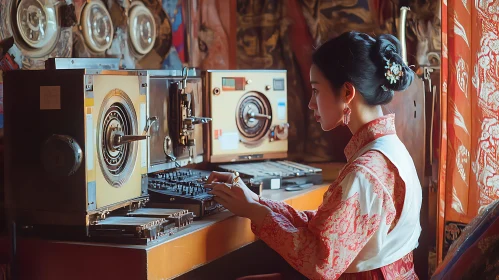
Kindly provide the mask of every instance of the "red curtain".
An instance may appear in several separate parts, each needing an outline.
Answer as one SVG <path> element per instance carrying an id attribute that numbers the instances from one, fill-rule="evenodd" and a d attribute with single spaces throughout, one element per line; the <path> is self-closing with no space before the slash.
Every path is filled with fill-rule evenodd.
<path id="1" fill-rule="evenodd" d="M 464 0 L 442 0 L 442 15 L 441 114 L 442 128 L 439 179 L 438 252 L 438 259 L 441 260 L 450 244 L 457 239 L 465 225 L 482 210 L 493 201 L 499 199 L 499 48 L 499 2 L 487 0 L 468 1 Z"/>

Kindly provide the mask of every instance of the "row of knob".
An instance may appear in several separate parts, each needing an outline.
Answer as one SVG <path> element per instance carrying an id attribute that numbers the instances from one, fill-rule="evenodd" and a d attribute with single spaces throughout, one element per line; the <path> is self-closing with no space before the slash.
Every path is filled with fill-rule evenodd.
<path id="1" fill-rule="evenodd" d="M 202 172 L 193 172 L 189 170 L 190 171 L 177 171 L 165 173 L 157 173 L 155 177 L 159 179 L 170 180 L 180 181 L 186 178 L 192 179 L 197 178 L 202 178 L 206 179 L 207 176 L 202 176 Z"/>
<path id="2" fill-rule="evenodd" d="M 173 192 L 184 195 L 189 195 L 194 196 L 199 194 L 206 193 L 208 190 L 204 188 L 201 184 L 197 184 L 192 182 L 189 182 L 189 184 L 171 184 L 163 182 L 156 181 L 152 181 L 148 183 L 149 187 L 150 188 L 170 191 Z"/>

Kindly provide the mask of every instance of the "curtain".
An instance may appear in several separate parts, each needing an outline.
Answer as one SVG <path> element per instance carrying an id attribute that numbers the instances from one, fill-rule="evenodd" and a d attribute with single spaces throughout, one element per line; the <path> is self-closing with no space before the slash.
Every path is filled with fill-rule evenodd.
<path id="1" fill-rule="evenodd" d="M 458 238 L 466 225 L 488 205 L 499 198 L 499 35 L 499 2 L 488 0 L 442 0 L 442 56 L 441 73 L 442 77 L 441 92 L 441 124 L 442 128 L 440 157 L 439 182 L 438 247 L 438 257 L 440 261 L 454 240 Z"/>

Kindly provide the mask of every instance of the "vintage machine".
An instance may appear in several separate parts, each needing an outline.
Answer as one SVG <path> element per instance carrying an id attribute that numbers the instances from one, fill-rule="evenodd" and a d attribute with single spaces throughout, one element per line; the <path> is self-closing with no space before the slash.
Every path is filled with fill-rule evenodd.
<path id="1" fill-rule="evenodd" d="M 130 52 L 137 58 L 141 58 L 152 50 L 155 44 L 157 33 L 157 26 L 154 15 L 148 7 L 141 1 L 132 1 L 128 10 L 128 37 L 131 45 Z"/>
<path id="2" fill-rule="evenodd" d="M 287 97 L 286 84 L 286 70 L 210 70 L 205 73 L 205 95 L 207 99 L 205 105 L 212 120 L 207 138 L 209 140 L 207 157 L 210 162 L 226 162 L 286 158 L 288 147 Z"/>
<path id="3" fill-rule="evenodd" d="M 112 20 L 111 15 L 105 2 L 101 0 L 92 0 L 86 1 L 76 0 L 74 2 L 77 24 L 73 27 L 74 37 L 74 48 L 73 57 L 104 57 L 106 56 L 105 52 L 111 48 L 115 34 L 115 24 Z"/>
<path id="4" fill-rule="evenodd" d="M 5 156 L 7 206 L 9 217 L 25 232 L 55 237 L 96 238 L 94 239 L 141 243 L 150 241 L 162 235 L 172 233 L 171 227 L 177 227 L 170 217 L 175 215 L 166 213 L 163 217 L 140 217 L 118 216 L 119 210 L 129 212 L 142 208 L 148 199 L 147 188 L 147 140 L 152 120 L 147 117 L 147 71 L 129 71 L 70 69 L 68 70 L 14 71 L 6 73 L 4 78 L 5 96 Z M 178 215 L 184 215 L 182 210 L 178 210 Z"/>
<path id="5" fill-rule="evenodd" d="M 294 187 L 298 191 L 302 185 L 317 184 L 322 183 L 322 171 L 317 168 L 282 160 L 287 157 L 288 147 L 287 90 L 286 70 L 210 70 L 205 73 L 205 87 L 206 107 L 212 120 L 207 137 L 207 159 L 214 163 L 225 163 L 218 166 L 222 171 L 239 172 L 246 184 L 252 185 L 262 185 L 263 189 L 277 189 L 283 186 Z"/>
<path id="6" fill-rule="evenodd" d="M 14 58 L 16 64 L 23 69 L 43 69 L 44 61 L 49 57 L 71 57 L 72 45 L 72 29 L 71 25 L 74 23 L 71 19 L 71 6 L 66 1 L 44 0 L 12 0 L 8 1 L 2 0 L 0 3 L 0 41 L 11 36 L 15 39 L 15 43 L 9 50 L 9 56 Z"/>
<path id="7" fill-rule="evenodd" d="M 136 61 L 135 68 L 146 69 L 160 69 L 167 56 L 170 51 L 172 44 L 172 22 L 162 5 L 162 0 L 132 0 L 128 12 L 128 29 L 130 45 L 129 49 L 131 58 Z"/>
<path id="8" fill-rule="evenodd" d="M 152 241 L 164 236 L 170 236 L 187 227 L 193 222 L 193 213 L 183 209 L 138 208 L 132 211 L 128 209 L 122 209 L 115 211 L 113 216 L 106 217 L 105 219 L 99 221 L 90 227 L 90 234 L 92 241 L 117 242 L 132 244 L 145 245 Z"/>
<path id="9" fill-rule="evenodd" d="M 181 70 L 148 70 L 149 93 L 148 114 L 157 121 L 152 124 L 150 132 L 148 155 L 149 161 L 148 172 L 150 173 L 187 165 L 191 163 L 199 163 L 203 161 L 203 124 L 209 123 L 211 119 L 204 117 L 204 111 L 202 105 L 202 81 L 201 74 L 198 70 L 185 68 Z"/>
<path id="10" fill-rule="evenodd" d="M 223 209 L 204 188 L 203 184 L 210 172 L 198 170 L 179 168 L 192 163 L 202 163 L 204 151 L 203 144 L 203 129 L 212 119 L 204 117 L 202 103 L 203 85 L 200 71 L 193 69 L 184 68 L 183 70 L 148 70 L 149 92 L 149 109 L 148 114 L 157 121 L 151 125 L 148 149 L 149 167 L 148 165 L 149 181 L 148 187 L 151 207 L 168 208 L 178 208 L 187 209 L 193 213 L 196 219 L 219 211 Z"/>
<path id="11" fill-rule="evenodd" d="M 277 189 L 284 188 L 289 191 L 296 190 L 300 190 L 309 186 L 321 184 L 323 180 L 322 175 L 322 169 L 298 163 L 285 160 L 280 160 L 276 161 L 252 162 L 244 162 L 232 164 L 222 164 L 218 166 L 222 171 L 231 172 L 238 172 L 245 183 L 252 186 L 260 183 L 263 189 Z"/>
<path id="12" fill-rule="evenodd" d="M 74 48 L 73 57 L 117 57 L 121 59 L 121 66 L 126 69 L 145 68 L 158 68 L 169 52 L 172 42 L 172 31 L 171 22 L 166 13 L 162 8 L 160 0 L 131 0 L 127 1 L 119 0 L 73 0 L 75 8 L 75 18 L 77 22 L 73 28 L 74 36 Z"/>
<path id="13" fill-rule="evenodd" d="M 150 203 L 151 207 L 168 208 L 184 208 L 194 213 L 195 218 L 200 218 L 223 210 L 224 208 L 213 199 L 213 195 L 209 194 L 207 189 L 204 188 L 204 184 L 210 173 L 209 171 L 196 170 L 185 168 L 179 168 L 177 169 L 169 170 L 150 175 L 149 182 L 149 193 L 151 201 Z"/>

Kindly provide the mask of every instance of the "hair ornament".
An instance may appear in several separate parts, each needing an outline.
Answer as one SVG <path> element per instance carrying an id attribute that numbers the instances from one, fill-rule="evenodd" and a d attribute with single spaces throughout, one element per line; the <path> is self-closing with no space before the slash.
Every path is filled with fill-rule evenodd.
<path id="1" fill-rule="evenodd" d="M 386 70 L 385 75 L 386 79 L 391 83 L 389 84 L 394 84 L 404 75 L 402 65 L 399 64 L 395 62 L 391 62 L 389 59 L 387 62 L 387 64 L 385 67 Z"/>
<path id="2" fill-rule="evenodd" d="M 381 87 L 384 91 L 388 91 L 388 89 L 385 85 L 381 85 Z"/>

